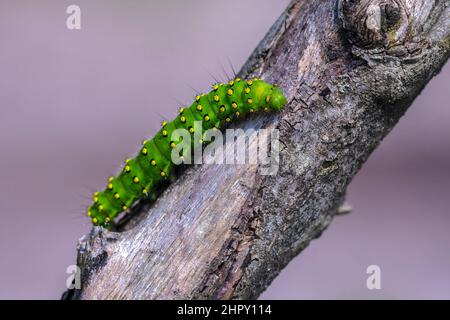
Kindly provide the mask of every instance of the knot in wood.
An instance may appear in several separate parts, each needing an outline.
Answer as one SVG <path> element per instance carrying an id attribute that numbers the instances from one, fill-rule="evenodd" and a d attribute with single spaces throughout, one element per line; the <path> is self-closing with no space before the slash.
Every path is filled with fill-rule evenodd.
<path id="1" fill-rule="evenodd" d="M 408 23 L 408 16 L 405 8 L 401 0 L 339 0 L 338 6 L 339 14 L 343 27 L 347 32 L 348 41 L 353 44 L 361 48 L 373 49 L 374 48 L 389 48 L 400 42 L 404 33 L 400 30 L 406 30 Z"/>

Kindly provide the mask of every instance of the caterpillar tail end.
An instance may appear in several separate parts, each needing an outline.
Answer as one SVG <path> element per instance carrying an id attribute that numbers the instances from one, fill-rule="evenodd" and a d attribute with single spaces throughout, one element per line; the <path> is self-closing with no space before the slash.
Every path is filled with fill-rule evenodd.
<path id="1" fill-rule="evenodd" d="M 96 206 L 94 205 L 89 207 L 87 211 L 87 215 L 91 220 L 94 226 L 101 226 L 107 228 L 111 225 L 111 219 L 107 216 L 103 215 L 101 209 L 102 209 L 102 205 Z"/>

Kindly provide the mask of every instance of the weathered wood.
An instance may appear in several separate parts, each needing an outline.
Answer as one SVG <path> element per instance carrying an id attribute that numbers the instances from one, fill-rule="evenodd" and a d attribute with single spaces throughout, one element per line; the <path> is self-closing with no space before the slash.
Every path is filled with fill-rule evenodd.
<path id="1" fill-rule="evenodd" d="M 279 128 L 281 142 L 280 167 L 276 176 L 263 176 L 258 165 L 205 165 L 189 168 L 153 205 L 145 204 L 122 232 L 110 232 L 100 228 L 93 228 L 90 234 L 79 240 L 78 263 L 82 270 L 82 289 L 69 292 L 66 298 L 101 299 L 256 298 L 270 283 L 283 267 L 327 227 L 344 199 L 346 187 L 369 155 L 396 123 L 429 80 L 438 72 L 450 55 L 450 2 L 441 0 L 294 0 L 268 33 L 240 72 L 241 77 L 259 76 L 270 82 L 277 82 L 286 94 L 290 103 L 279 115 L 257 118 L 240 124 L 246 128 Z"/>

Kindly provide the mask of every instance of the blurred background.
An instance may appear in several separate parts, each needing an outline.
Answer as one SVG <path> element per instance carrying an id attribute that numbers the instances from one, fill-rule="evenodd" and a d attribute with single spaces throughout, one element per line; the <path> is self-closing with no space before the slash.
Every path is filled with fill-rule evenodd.
<path id="1" fill-rule="evenodd" d="M 1 0 L 0 5 L 0 160 L 0 298 L 59 299 L 65 288 L 67 266 L 75 264 L 77 240 L 91 229 L 84 211 L 94 190 L 103 186 L 107 177 L 114 173 L 127 155 L 134 153 L 141 139 L 154 134 L 162 119 L 173 117 L 180 103 L 191 101 L 195 90 L 206 91 L 213 78 L 225 79 L 224 69 L 231 75 L 230 63 L 238 70 L 288 3 L 288 0 L 217 0 L 123 1 L 109 0 L 47 1 Z M 267 299 L 326 298 L 450 299 L 450 128 L 450 64 L 431 82 L 393 131 L 374 153 L 350 186 L 347 198 L 354 211 L 348 215 L 336 217 L 327 231 L 287 266 L 261 297 Z M 71 3 L 81 6 L 81 30 L 68 30 L 66 9 Z M 381 290 L 368 290 L 366 268 L 373 263 L 381 268 Z"/>

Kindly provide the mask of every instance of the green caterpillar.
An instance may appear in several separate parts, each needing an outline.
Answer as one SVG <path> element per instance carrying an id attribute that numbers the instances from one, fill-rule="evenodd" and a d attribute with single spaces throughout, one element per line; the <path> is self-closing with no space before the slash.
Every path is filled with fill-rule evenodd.
<path id="1" fill-rule="evenodd" d="M 126 210 L 142 198 L 156 198 L 158 188 L 166 181 L 175 180 L 175 165 L 171 160 L 171 153 L 180 141 L 172 141 L 171 137 L 175 129 L 186 129 L 192 137 L 194 133 L 194 121 L 201 121 L 203 131 L 214 128 L 223 129 L 229 123 L 250 113 L 262 111 L 278 111 L 286 105 L 287 101 L 280 88 L 257 78 L 245 81 L 238 78 L 226 84 L 222 83 L 213 85 L 210 93 L 196 96 L 194 103 L 186 108 L 181 108 L 178 116 L 171 122 L 164 121 L 161 128 L 152 139 L 144 141 L 141 149 L 134 159 L 127 159 L 120 173 L 115 177 L 110 177 L 106 189 L 100 192 L 95 192 L 93 198 L 93 204 L 88 207 L 88 214 L 94 225 L 106 226 L 122 212 Z M 186 154 L 180 154 L 182 160 Z"/>

